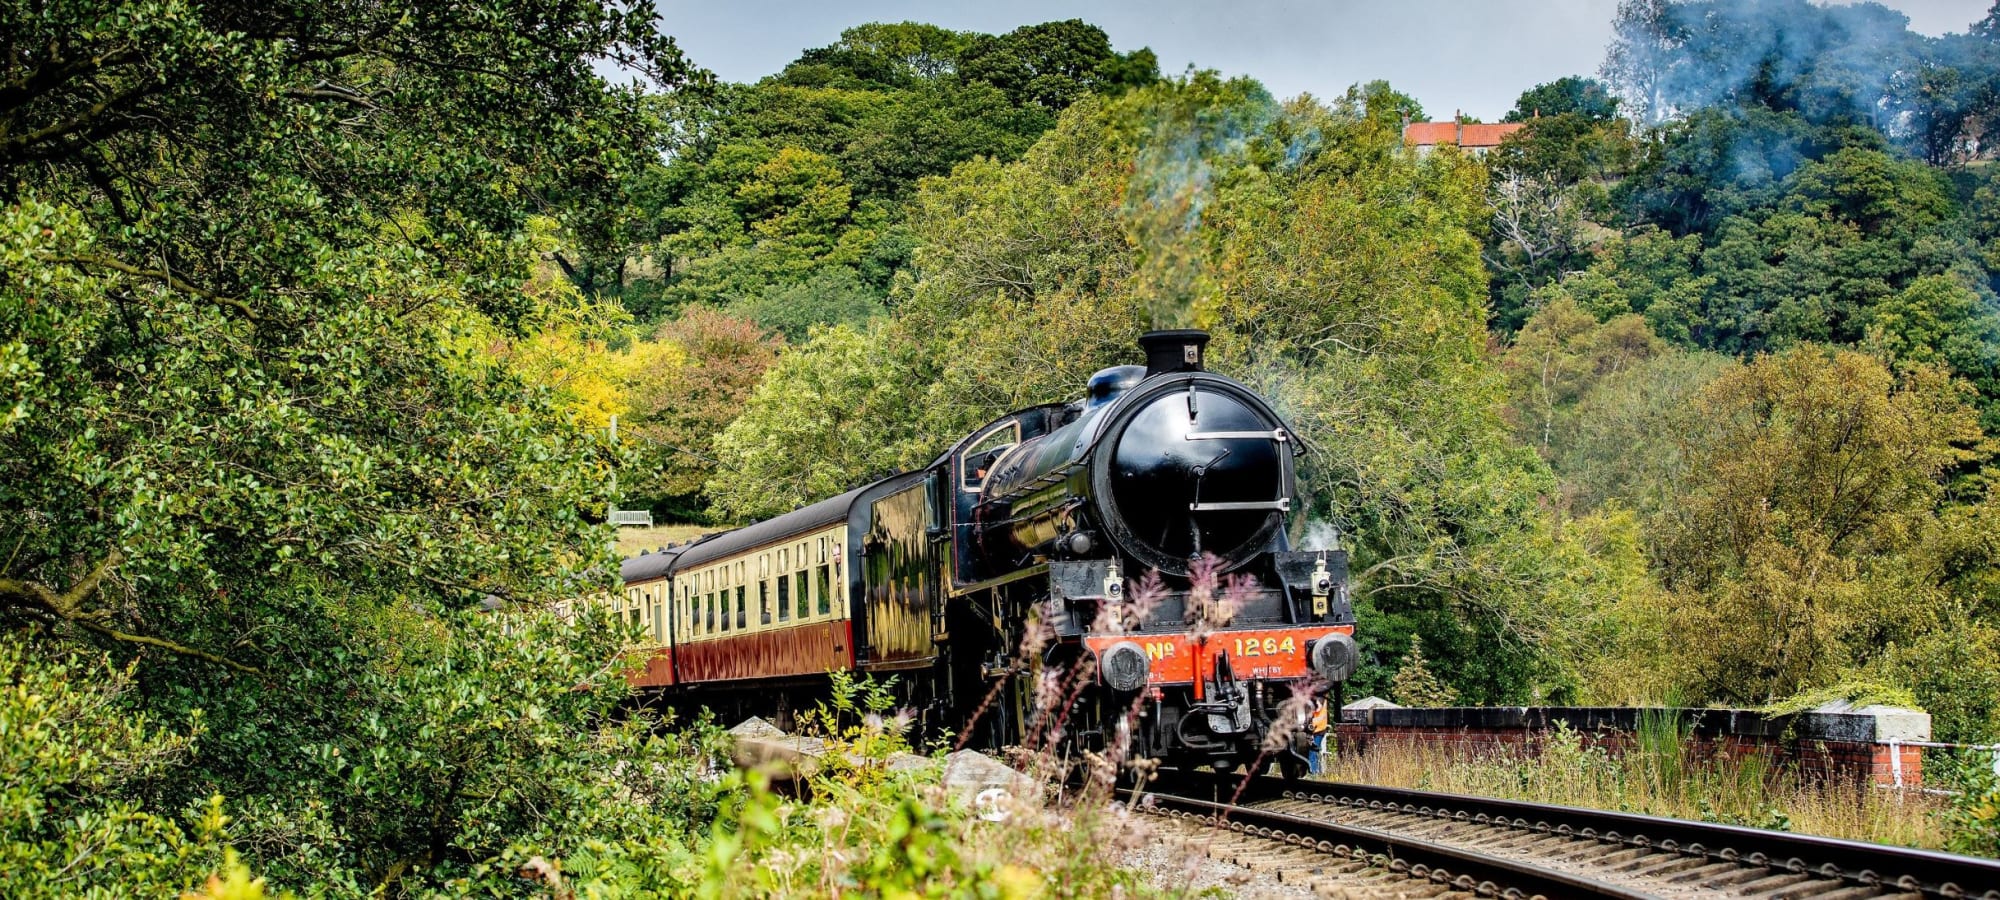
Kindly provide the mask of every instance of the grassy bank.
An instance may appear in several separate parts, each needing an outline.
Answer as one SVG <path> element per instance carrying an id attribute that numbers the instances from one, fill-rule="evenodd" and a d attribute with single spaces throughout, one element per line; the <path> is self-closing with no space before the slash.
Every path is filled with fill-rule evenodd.
<path id="1" fill-rule="evenodd" d="M 1326 775 L 1334 780 L 1602 809 L 1733 824 L 1914 847 L 1944 849 L 1950 846 L 1944 820 L 1949 801 L 1930 795 L 1825 783 L 1802 777 L 1790 768 L 1773 766 L 1761 758 L 1703 754 L 1674 722 L 1661 720 L 1642 727 L 1635 749 L 1615 754 L 1587 742 L 1579 733 L 1562 726 L 1545 734 L 1538 747 L 1494 748 L 1471 751 L 1407 742 L 1381 741 L 1361 752 L 1337 756 Z"/>
<path id="2" fill-rule="evenodd" d="M 733 526 L 714 525 L 662 524 L 649 527 L 620 527 L 616 534 L 616 553 L 622 557 L 653 550 L 671 544 L 689 540 L 707 533 L 726 530 Z"/>

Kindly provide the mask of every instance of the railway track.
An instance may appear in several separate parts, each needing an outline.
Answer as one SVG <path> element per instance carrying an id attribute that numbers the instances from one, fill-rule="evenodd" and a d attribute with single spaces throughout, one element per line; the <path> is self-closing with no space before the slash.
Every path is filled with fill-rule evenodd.
<path id="1" fill-rule="evenodd" d="M 1236 847 L 1263 842 L 1271 865 L 1296 865 L 1324 894 L 1340 896 L 1355 875 L 1378 880 L 1377 889 L 1362 888 L 1355 896 L 1379 893 L 1379 878 L 1395 876 L 1409 886 L 1406 896 L 1564 897 L 1740 897 L 1851 900 L 1883 897 L 2000 899 L 2000 861 L 1733 826 L 1531 803 L 1334 783 L 1163 772 L 1138 807 L 1188 823 L 1221 824 L 1228 851 L 1255 862 L 1258 853 Z"/>

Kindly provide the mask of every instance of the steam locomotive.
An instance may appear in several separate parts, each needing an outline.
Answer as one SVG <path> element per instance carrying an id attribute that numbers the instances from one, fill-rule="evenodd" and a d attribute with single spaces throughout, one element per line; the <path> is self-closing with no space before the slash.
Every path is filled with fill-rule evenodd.
<path id="1" fill-rule="evenodd" d="M 891 675 L 902 698 L 938 733 L 966 734 L 991 747 L 1016 743 L 1038 726 L 1035 687 L 1051 672 L 1073 679 L 1060 714 L 1069 740 L 1094 749 L 1124 738 L 1135 755 L 1223 770 L 1253 761 L 1295 687 L 1336 691 L 1358 662 L 1343 550 L 1289 550 L 1285 527 L 1295 494 L 1296 437 L 1254 390 L 1203 368 L 1207 333 L 1177 329 L 1142 336 L 1146 362 L 1098 371 L 1079 400 L 1018 410 L 977 429 L 922 469 L 892 476 L 763 522 L 624 560 L 617 612 L 644 633 L 633 681 L 667 700 L 785 719 L 824 696 L 832 670 Z M 1288 773 L 1303 769 L 1306 737 L 1298 736 L 1277 759 Z"/>

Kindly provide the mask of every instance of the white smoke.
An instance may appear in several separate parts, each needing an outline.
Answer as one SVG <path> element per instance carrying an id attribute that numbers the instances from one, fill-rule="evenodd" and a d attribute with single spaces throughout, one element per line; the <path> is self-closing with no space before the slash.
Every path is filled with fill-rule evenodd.
<path id="1" fill-rule="evenodd" d="M 1298 542 L 1298 550 L 1310 552 L 1341 549 L 1342 531 L 1338 525 L 1321 520 L 1309 520 Z"/>

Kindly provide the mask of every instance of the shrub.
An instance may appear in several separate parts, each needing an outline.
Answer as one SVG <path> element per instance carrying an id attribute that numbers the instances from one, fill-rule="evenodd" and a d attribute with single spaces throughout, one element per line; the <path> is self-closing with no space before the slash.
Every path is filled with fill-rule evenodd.
<path id="1" fill-rule="evenodd" d="M 177 730 L 158 727 L 126 701 L 133 684 L 130 669 L 114 667 L 104 657 L 75 650 L 51 655 L 30 648 L 31 635 L 13 633 L 0 636 L 0 894 L 18 898 L 59 897 L 172 896 L 193 886 L 196 875 L 221 862 L 225 822 L 219 798 L 179 816 L 150 806 L 143 800 L 150 784 L 185 761 L 202 729 L 198 719 Z"/>

